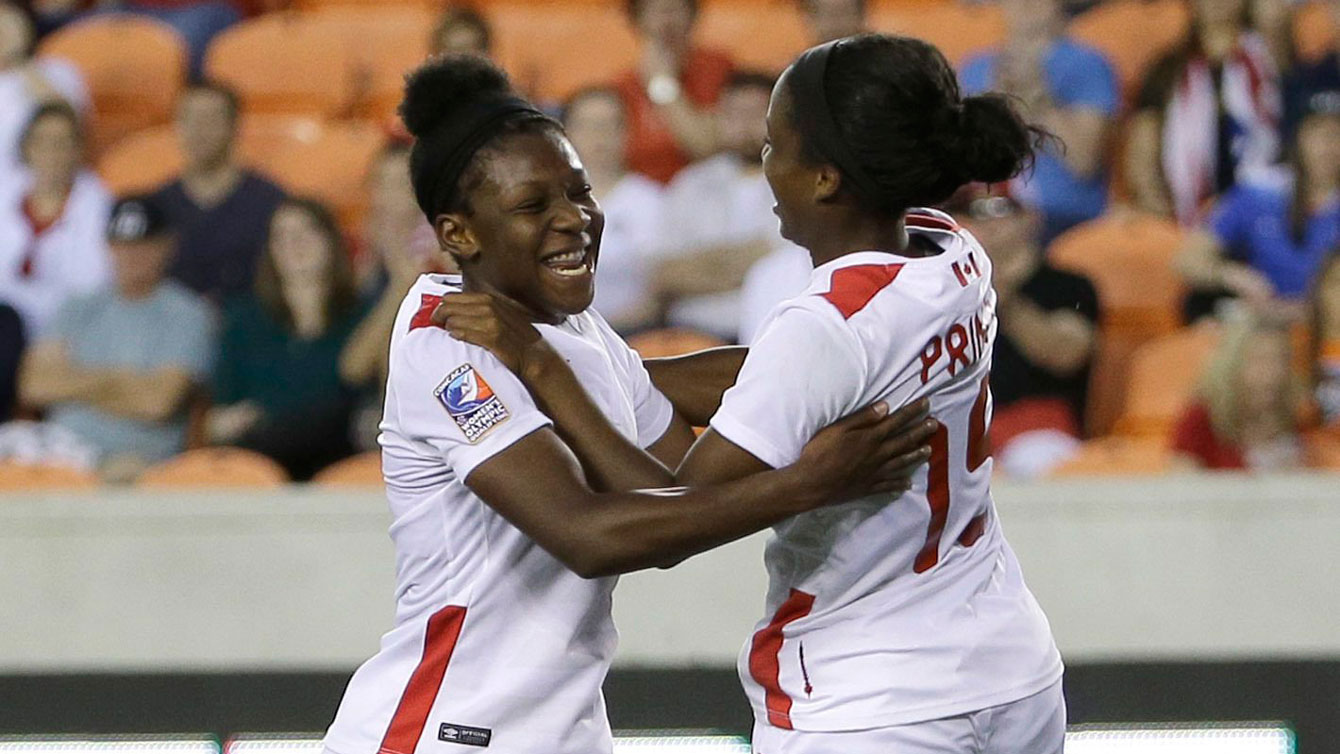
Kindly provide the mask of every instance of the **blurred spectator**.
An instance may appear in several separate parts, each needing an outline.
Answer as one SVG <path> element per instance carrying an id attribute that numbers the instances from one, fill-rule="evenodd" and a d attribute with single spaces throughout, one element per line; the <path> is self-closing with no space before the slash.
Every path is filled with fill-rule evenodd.
<path id="1" fill-rule="evenodd" d="M 14 418 L 17 400 L 17 384 L 20 361 L 25 349 L 26 341 L 21 320 L 16 310 L 6 304 L 0 304 L 0 423 L 9 421 Z"/>
<path id="2" fill-rule="evenodd" d="M 332 214 L 322 205 L 310 199 L 287 199 L 275 213 L 252 293 L 231 301 L 225 310 L 220 356 L 215 374 L 215 403 L 207 420 L 208 434 L 215 443 L 237 445 L 261 452 L 282 463 L 295 480 L 304 480 L 328 464 L 352 453 L 349 423 L 354 391 L 342 381 L 339 366 L 341 351 L 364 313 L 358 302 L 348 255 Z"/>
<path id="3" fill-rule="evenodd" d="M 123 10 L 157 19 L 173 27 L 186 42 L 189 54 L 190 72 L 193 80 L 199 79 L 203 71 L 204 60 L 210 43 L 217 34 L 240 20 L 242 16 L 233 4 L 224 0 L 126 0 L 122 6 Z"/>
<path id="4" fill-rule="evenodd" d="M 1318 272 L 1313 290 L 1311 309 L 1313 342 L 1315 351 L 1313 370 L 1316 403 L 1320 409 L 1323 423 L 1333 428 L 1340 429 L 1340 247 L 1331 253 Z"/>
<path id="5" fill-rule="evenodd" d="M 1183 42 L 1154 65 L 1143 83 L 1129 127 L 1125 161 L 1127 177 L 1136 205 L 1143 210 L 1175 218 L 1186 226 L 1202 220 L 1206 201 L 1228 190 L 1244 172 L 1267 167 L 1278 158 L 1282 104 L 1278 71 L 1289 63 L 1291 45 L 1288 8 L 1284 0 L 1193 0 L 1193 21 Z"/>
<path id="6" fill-rule="evenodd" d="M 469 54 L 487 58 L 492 57 L 493 50 L 491 29 L 486 19 L 475 9 L 469 7 L 449 5 L 443 10 L 430 35 L 430 51 L 431 55 L 448 54 Z"/>
<path id="7" fill-rule="evenodd" d="M 801 0 L 801 7 L 812 44 L 817 45 L 830 41 L 862 33 L 867 31 L 867 13 L 866 0 Z"/>
<path id="8" fill-rule="evenodd" d="M 646 176 L 626 170 L 625 151 L 628 130 L 623 104 L 617 92 L 609 88 L 591 88 L 574 94 L 563 107 L 562 119 L 569 137 L 583 161 L 606 219 L 600 250 L 594 306 L 616 330 L 626 334 L 652 325 L 657 315 L 651 279 L 654 269 L 656 248 L 660 239 L 663 187 Z"/>
<path id="9" fill-rule="evenodd" d="M 1285 78 L 1285 137 L 1290 137 L 1295 131 L 1304 114 L 1309 110 L 1325 106 L 1311 101 L 1317 96 L 1330 97 L 1340 90 L 1340 32 L 1334 36 L 1334 46 L 1322 59 L 1309 63 L 1297 63 Z M 1333 27 L 1340 31 L 1340 0 L 1325 0 L 1331 13 Z"/>
<path id="10" fill-rule="evenodd" d="M 627 10 L 639 42 L 640 59 L 637 67 L 619 77 L 617 87 L 624 101 L 629 124 L 628 168 L 666 183 L 689 162 L 709 156 L 718 148 L 712 111 L 734 66 L 724 53 L 694 46 L 692 36 L 698 9 L 696 0 L 627 0 Z"/>
<path id="11" fill-rule="evenodd" d="M 764 73 L 740 72 L 732 74 L 721 97 L 716 116 L 722 152 L 685 168 L 667 188 L 659 254 L 664 255 L 653 276 L 659 302 L 668 308 L 666 318 L 670 324 L 703 331 L 733 342 L 739 337 L 739 287 L 752 264 L 783 243 L 773 209 L 774 199 L 762 171 L 761 150 L 766 137 L 766 115 L 773 79 Z"/>
<path id="12" fill-rule="evenodd" d="M 208 82 L 188 86 L 178 103 L 175 123 L 185 162 L 182 175 L 157 191 L 158 200 L 170 215 L 178 236 L 178 248 L 169 275 L 216 302 L 251 289 L 257 259 L 264 245 L 271 217 L 283 198 L 283 190 L 261 176 L 238 165 L 234 153 L 240 106 L 236 93 L 221 84 Z"/>
<path id="13" fill-rule="evenodd" d="M 78 116 L 70 106 L 60 101 L 40 106 L 23 132 L 20 149 L 27 172 L 0 187 L 0 299 L 20 312 L 29 340 L 35 340 L 45 335 L 61 305 L 72 295 L 90 292 L 107 284 L 111 274 L 105 239 L 111 199 L 99 179 L 83 167 L 84 145 Z"/>
<path id="14" fill-rule="evenodd" d="M 19 149 L 20 136 L 37 108 L 43 103 L 64 99 L 81 112 L 87 108 L 88 95 L 81 75 L 74 66 L 62 60 L 33 58 L 34 28 L 28 15 L 16 3 L 0 2 L 0 190 L 14 181 L 17 172 L 21 172 Z"/>
<path id="15" fill-rule="evenodd" d="M 1286 470 L 1301 464 L 1303 447 L 1299 437 L 1299 415 L 1302 393 L 1292 371 L 1293 359 L 1289 323 L 1280 317 L 1258 314 L 1246 306 L 1236 306 L 1228 312 L 1225 333 L 1201 380 L 1196 398 L 1180 418 L 1173 431 L 1172 449 L 1184 462 L 1208 469 L 1247 469 L 1271 471 Z"/>
<path id="16" fill-rule="evenodd" d="M 382 152 L 373 167 L 370 178 L 370 198 L 366 232 L 367 262 L 375 266 L 365 277 L 362 299 L 370 304 L 370 310 L 354 330 L 339 355 L 339 373 L 345 384 L 358 389 L 361 393 L 353 421 L 355 445 L 360 449 L 375 449 L 387 374 L 389 339 L 396 315 L 406 292 L 418 275 L 427 272 L 455 272 L 447 254 L 440 252 L 432 229 L 425 220 L 417 204 L 409 177 L 409 146 L 393 141 Z"/>
<path id="17" fill-rule="evenodd" d="M 1006 196 L 991 196 L 977 186 L 961 191 L 947 209 L 976 236 L 992 260 L 998 329 L 990 378 L 994 407 L 991 438 L 999 468 L 1011 475 L 1025 478 L 1042 476 L 1069 457 L 1079 447 L 1089 373 L 1094 351 L 1100 310 L 1096 289 L 1088 278 L 1050 266 L 1040 242 L 1041 216 Z"/>
<path id="18" fill-rule="evenodd" d="M 147 464 L 168 458 L 184 449 L 187 429 L 186 408 L 193 393 L 208 377 L 214 352 L 213 316 L 207 304 L 190 291 L 163 277 L 173 249 L 171 221 L 149 196 L 117 201 L 106 229 L 115 270 L 115 284 L 108 289 L 73 299 L 61 307 L 52 335 L 36 342 L 24 357 L 19 392 L 24 403 L 47 411 L 48 422 L 90 445 L 104 473 L 126 479 Z"/>
<path id="19" fill-rule="evenodd" d="M 1106 206 L 1108 186 L 1107 155 L 1109 128 L 1120 108 L 1120 89 L 1114 70 L 1099 51 L 1065 35 L 1065 18 L 1059 0 L 1001 0 L 1007 22 L 1008 33 L 1004 49 L 971 59 L 961 71 L 962 84 L 971 94 L 996 89 L 1020 98 L 1028 117 L 1058 137 L 1060 143 L 1050 143 L 1038 156 L 1032 171 L 1013 181 L 1013 194 L 1022 202 L 1043 213 L 1043 243 L 1072 226 L 1102 214 Z"/>
<path id="20" fill-rule="evenodd" d="M 750 267 L 743 280 L 740 291 L 739 343 L 751 344 L 769 314 L 778 304 L 803 292 L 808 285 L 814 268 L 813 261 L 806 250 L 788 242 L 783 242 Z"/>
<path id="21" fill-rule="evenodd" d="M 1340 89 L 1313 97 L 1288 150 L 1289 166 L 1251 172 L 1219 199 L 1205 228 L 1191 232 L 1178 256 L 1177 266 L 1194 293 L 1187 306 L 1189 320 L 1211 312 L 1213 301 L 1223 295 L 1240 296 L 1257 305 L 1276 297 L 1299 302 L 1308 292 L 1312 279 L 1325 256 L 1340 244 Z"/>

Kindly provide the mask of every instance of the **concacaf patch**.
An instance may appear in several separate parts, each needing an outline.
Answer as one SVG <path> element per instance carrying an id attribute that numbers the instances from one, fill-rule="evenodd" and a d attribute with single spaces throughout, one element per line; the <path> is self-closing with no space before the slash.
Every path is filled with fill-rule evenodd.
<path id="1" fill-rule="evenodd" d="M 434 394 L 461 429 L 469 442 L 474 443 L 491 429 L 509 418 L 507 409 L 482 376 L 469 364 L 463 364 L 452 371 L 435 390 Z"/>

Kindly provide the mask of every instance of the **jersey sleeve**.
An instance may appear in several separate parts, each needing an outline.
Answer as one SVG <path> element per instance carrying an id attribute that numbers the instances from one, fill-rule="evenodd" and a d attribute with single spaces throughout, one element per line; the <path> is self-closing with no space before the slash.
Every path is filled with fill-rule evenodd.
<path id="1" fill-rule="evenodd" d="M 806 443 L 821 429 L 859 409 L 868 366 L 852 335 L 835 318 L 799 305 L 790 305 L 771 320 L 751 346 L 735 385 L 728 390 L 710 424 L 717 433 L 776 469 L 796 461 Z"/>
<path id="2" fill-rule="evenodd" d="M 551 424 L 551 420 L 540 411 L 519 379 L 488 351 L 454 339 L 444 330 L 427 326 L 406 334 L 394 343 L 388 383 L 388 402 L 394 395 L 396 428 L 406 439 L 431 447 L 462 481 L 477 467 L 535 430 Z"/>
<path id="3" fill-rule="evenodd" d="M 638 437 L 637 444 L 644 449 L 656 443 L 666 433 L 675 412 L 669 400 L 652 382 L 639 354 L 635 351 L 597 314 L 591 312 L 601 330 L 602 338 L 620 377 L 629 388 L 633 404 Z"/>

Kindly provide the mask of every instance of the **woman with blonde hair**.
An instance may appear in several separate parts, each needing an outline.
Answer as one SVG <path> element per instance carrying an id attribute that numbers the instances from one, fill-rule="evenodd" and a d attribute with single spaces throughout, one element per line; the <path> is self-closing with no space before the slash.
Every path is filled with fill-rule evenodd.
<path id="1" fill-rule="evenodd" d="M 1172 451 L 1197 467 L 1212 469 L 1275 470 L 1300 466 L 1303 447 L 1300 438 L 1300 415 L 1304 397 L 1301 383 L 1294 369 L 1291 324 L 1285 317 L 1243 309 L 1233 311 L 1227 318 L 1225 331 L 1203 375 L 1195 398 L 1173 430 Z"/>

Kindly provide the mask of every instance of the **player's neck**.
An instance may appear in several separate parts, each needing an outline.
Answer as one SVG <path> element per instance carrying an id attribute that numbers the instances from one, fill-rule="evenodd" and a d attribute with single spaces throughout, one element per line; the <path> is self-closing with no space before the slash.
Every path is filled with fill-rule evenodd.
<path id="1" fill-rule="evenodd" d="M 878 218 L 853 213 L 848 217 L 844 218 L 825 231 L 814 234 L 817 239 L 808 245 L 815 267 L 850 254 L 865 251 L 878 251 L 901 255 L 908 255 L 909 243 L 904 218 L 901 214 L 895 219 Z"/>

